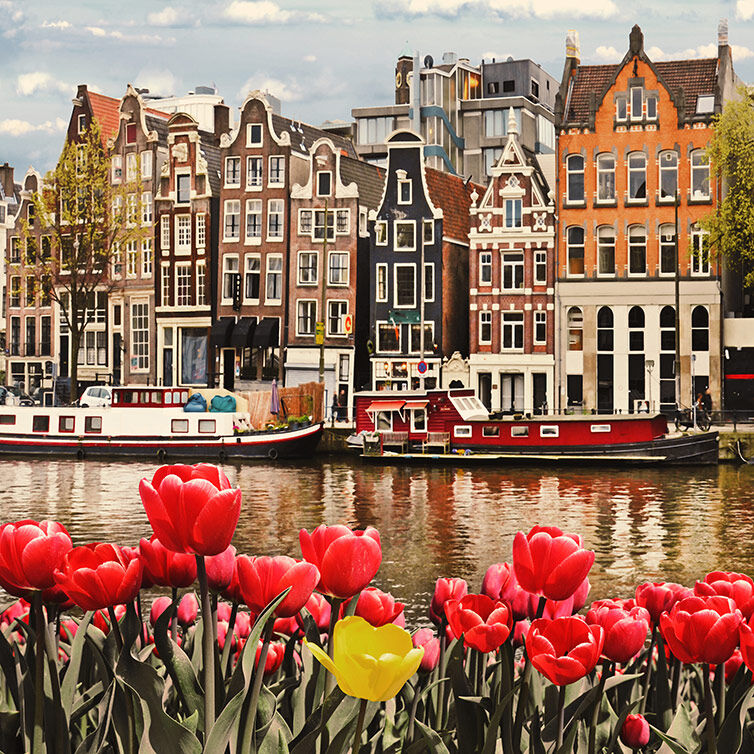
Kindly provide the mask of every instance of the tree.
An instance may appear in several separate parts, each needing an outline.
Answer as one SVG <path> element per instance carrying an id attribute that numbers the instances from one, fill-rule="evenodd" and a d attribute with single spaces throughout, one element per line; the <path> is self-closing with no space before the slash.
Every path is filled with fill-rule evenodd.
<path id="1" fill-rule="evenodd" d="M 741 86 L 738 98 L 729 101 L 713 125 L 713 136 L 706 150 L 712 165 L 712 175 L 720 180 L 724 188 L 724 196 L 713 211 L 700 221 L 700 226 L 709 232 L 710 245 L 716 254 L 724 258 L 729 268 L 740 272 L 744 277 L 744 287 L 754 286 L 754 101 L 745 88 Z"/>
<path id="2" fill-rule="evenodd" d="M 122 283 L 120 272 L 123 251 L 129 243 L 138 243 L 152 228 L 142 228 L 139 221 L 140 171 L 137 164 L 134 180 L 111 183 L 111 161 L 102 144 L 99 126 L 95 121 L 87 130 L 79 143 L 67 141 L 56 167 L 46 175 L 42 187 L 32 195 L 36 229 L 30 228 L 28 221 L 22 220 L 20 230 L 25 245 L 34 244 L 40 231 L 49 239 L 48 252 L 39 254 L 34 269 L 35 284 L 44 296 L 57 304 L 62 323 L 68 326 L 71 347 L 70 380 L 70 399 L 75 400 L 78 394 L 78 356 L 86 328 L 94 320 L 98 292 L 108 294 Z"/>

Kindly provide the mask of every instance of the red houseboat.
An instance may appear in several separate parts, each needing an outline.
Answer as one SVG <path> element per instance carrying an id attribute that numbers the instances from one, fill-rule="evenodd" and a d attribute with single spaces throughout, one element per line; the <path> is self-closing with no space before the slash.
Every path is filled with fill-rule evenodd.
<path id="1" fill-rule="evenodd" d="M 666 416 L 645 414 L 587 415 L 580 414 L 491 416 L 472 389 L 430 391 L 419 393 L 397 392 L 364 392 L 355 394 L 356 429 L 364 457 L 388 460 L 467 462 L 517 462 L 530 461 L 633 464 L 655 463 L 678 464 L 713 464 L 718 462 L 718 434 L 714 432 L 669 435 Z"/>

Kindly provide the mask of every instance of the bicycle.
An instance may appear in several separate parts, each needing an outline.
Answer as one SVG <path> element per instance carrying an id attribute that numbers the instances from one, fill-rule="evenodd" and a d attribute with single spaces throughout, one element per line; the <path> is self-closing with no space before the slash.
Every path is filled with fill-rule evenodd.
<path id="1" fill-rule="evenodd" d="M 676 410 L 674 421 L 676 430 L 680 432 L 682 428 L 687 430 L 693 428 L 695 423 L 700 430 L 705 432 L 709 430 L 711 426 L 711 417 L 708 411 L 704 407 L 696 406 L 696 417 L 694 417 L 694 411 L 693 407 Z"/>

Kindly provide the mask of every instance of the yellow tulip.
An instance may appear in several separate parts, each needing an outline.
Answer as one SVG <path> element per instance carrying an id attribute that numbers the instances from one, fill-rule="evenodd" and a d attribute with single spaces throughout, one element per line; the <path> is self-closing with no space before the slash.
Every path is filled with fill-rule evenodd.
<path id="1" fill-rule="evenodd" d="M 395 697 L 408 679 L 417 671 L 424 652 L 423 648 L 414 648 L 410 633 L 392 623 L 376 628 L 359 616 L 350 616 L 336 622 L 334 633 L 334 655 L 332 659 L 320 647 L 305 640 L 304 643 L 318 661 L 334 675 L 341 690 L 350 696 L 377 702 L 386 701 Z"/>

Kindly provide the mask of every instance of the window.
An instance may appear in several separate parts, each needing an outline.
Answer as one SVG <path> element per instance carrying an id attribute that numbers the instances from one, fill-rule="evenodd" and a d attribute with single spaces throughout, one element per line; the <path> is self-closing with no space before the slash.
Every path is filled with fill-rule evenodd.
<path id="1" fill-rule="evenodd" d="M 670 150 L 662 152 L 659 156 L 660 190 L 660 200 L 675 200 L 678 186 L 678 154 L 674 151 Z"/>
<path id="2" fill-rule="evenodd" d="M 317 196 L 331 196 L 332 173 L 329 171 L 321 171 L 317 173 Z"/>
<path id="3" fill-rule="evenodd" d="M 313 236 L 314 240 L 323 240 L 325 237 L 325 225 L 327 233 L 327 240 L 335 240 L 335 211 L 331 210 L 316 210 L 314 213 L 314 232 Z"/>
<path id="4" fill-rule="evenodd" d="M 435 277 L 434 272 L 435 268 L 434 263 L 424 263 L 424 291 L 423 293 L 425 302 L 433 302 L 435 299 Z"/>
<path id="5" fill-rule="evenodd" d="M 285 158 L 282 156 L 271 156 L 269 159 L 269 183 L 272 185 L 280 185 L 284 184 L 285 174 Z"/>
<path id="6" fill-rule="evenodd" d="M 141 175 L 142 179 L 148 180 L 152 178 L 153 164 L 153 156 L 151 151 L 147 150 L 141 152 Z"/>
<path id="7" fill-rule="evenodd" d="M 490 81 L 492 82 L 488 82 L 488 94 L 498 94 L 499 92 L 499 82 L 495 81 Z"/>
<path id="8" fill-rule="evenodd" d="M 359 144 L 380 144 L 384 143 L 387 137 L 394 129 L 394 119 L 391 117 L 377 117 L 373 118 L 362 118 L 357 121 L 358 131 L 358 140 Z"/>
<path id="9" fill-rule="evenodd" d="M 393 300 L 396 308 L 415 308 L 416 304 L 416 293 L 415 266 L 411 264 L 396 264 L 394 267 L 394 291 Z"/>
<path id="10" fill-rule="evenodd" d="M 206 245 L 206 213 L 200 213 L 196 215 L 196 244 L 198 249 L 204 249 Z"/>
<path id="11" fill-rule="evenodd" d="M 188 419 L 171 419 L 171 433 L 187 433 L 189 428 L 189 424 Z"/>
<path id="12" fill-rule="evenodd" d="M 126 245 L 126 252 L 127 276 L 132 277 L 137 277 L 138 267 L 139 250 L 137 241 L 129 241 Z"/>
<path id="13" fill-rule="evenodd" d="M 20 237 L 14 237 L 16 236 L 10 238 L 10 247 L 9 262 L 12 264 L 19 264 L 21 260 L 20 249 Z"/>
<path id="14" fill-rule="evenodd" d="M 10 284 L 9 307 L 20 307 L 21 303 L 21 276 L 11 276 Z"/>
<path id="15" fill-rule="evenodd" d="M 675 274 L 676 267 L 675 248 L 675 226 L 670 224 L 665 224 L 660 226 L 659 231 L 659 244 L 660 274 L 667 275 Z"/>
<path id="16" fill-rule="evenodd" d="M 629 343 L 629 351 L 640 352 L 644 350 L 644 334 L 645 318 L 643 309 L 638 306 L 633 306 L 628 313 Z"/>
<path id="17" fill-rule="evenodd" d="M 485 110 L 484 115 L 485 137 L 492 137 L 507 136 L 507 130 L 509 115 L 509 109 L 496 109 L 494 110 Z M 521 134 L 521 108 L 514 108 L 514 115 L 516 122 L 518 133 Z M 507 91 L 505 88 L 507 82 L 503 81 L 503 91 Z"/>
<path id="18" fill-rule="evenodd" d="M 198 429 L 199 433 L 214 434 L 216 431 L 216 420 L 212 419 L 198 419 Z"/>
<path id="19" fill-rule="evenodd" d="M 130 153 L 126 155 L 126 178 L 127 182 L 132 182 L 136 180 L 137 176 L 137 157 L 135 153 Z"/>
<path id="20" fill-rule="evenodd" d="M 375 222 L 375 241 L 376 245 L 381 246 L 387 245 L 387 221 L 381 220 Z"/>
<path id="21" fill-rule="evenodd" d="M 137 220 L 137 198 L 135 194 L 129 194 L 127 198 L 126 207 L 126 219 L 129 226 L 135 225 Z"/>
<path id="22" fill-rule="evenodd" d="M 168 264 L 163 264 L 161 267 L 161 306 L 170 306 L 170 269 Z"/>
<path id="23" fill-rule="evenodd" d="M 628 197 L 629 201 L 634 201 L 646 199 L 646 155 L 642 152 L 635 152 L 628 155 L 628 176 L 629 190 Z"/>
<path id="24" fill-rule="evenodd" d="M 524 286 L 524 257 L 523 253 L 502 253 L 502 289 L 507 290 L 521 290 Z"/>
<path id="25" fill-rule="evenodd" d="M 381 353 L 392 352 L 400 352 L 401 348 L 401 326 L 388 323 L 378 323 L 378 329 L 377 334 L 378 338 L 377 345 L 377 351 Z"/>
<path id="26" fill-rule="evenodd" d="M 706 308 L 700 305 L 695 307 L 692 311 L 691 320 L 692 347 L 692 351 L 709 351 L 709 314 Z"/>
<path id="27" fill-rule="evenodd" d="M 419 324 L 410 324 L 410 353 L 418 353 L 422 351 L 421 332 L 421 328 Z M 434 341 L 434 322 L 425 322 L 424 329 L 424 352 L 426 352 Z"/>
<path id="28" fill-rule="evenodd" d="M 533 340 L 534 344 L 545 344 L 547 340 L 547 315 L 546 311 L 538 310 L 534 312 L 534 335 Z"/>
<path id="29" fill-rule="evenodd" d="M 598 310 L 597 319 L 597 351 L 612 351 L 614 344 L 613 334 L 614 318 L 612 310 L 608 307 L 604 306 Z"/>
<path id="30" fill-rule="evenodd" d="M 318 282 L 318 252 L 312 252 L 307 251 L 298 253 L 298 285 L 316 285 Z"/>
<path id="31" fill-rule="evenodd" d="M 376 270 L 376 301 L 381 302 L 387 302 L 388 298 L 387 283 L 387 264 L 378 264 Z"/>
<path id="32" fill-rule="evenodd" d="M 266 291 L 266 300 L 268 303 L 272 301 L 280 301 L 282 297 L 282 277 L 283 261 L 281 256 L 275 255 L 267 256 Z"/>
<path id="33" fill-rule="evenodd" d="M 240 237 L 240 200 L 226 200 L 224 203 L 224 241 L 237 241 Z"/>
<path id="34" fill-rule="evenodd" d="M 540 425 L 539 429 L 540 431 L 540 437 L 559 437 L 559 425 Z"/>
<path id="35" fill-rule="evenodd" d="M 125 130 L 126 138 L 126 144 L 134 144 L 136 141 L 137 132 L 137 128 L 135 123 L 128 123 Z"/>
<path id="36" fill-rule="evenodd" d="M 315 334 L 316 311 L 317 307 L 316 301 L 310 300 L 299 300 L 297 303 L 297 328 L 296 333 L 300 336 L 311 336 Z"/>
<path id="37" fill-rule="evenodd" d="M 479 335 L 478 339 L 480 344 L 491 344 L 492 340 L 492 312 L 488 310 L 479 311 Z"/>
<path id="38" fill-rule="evenodd" d="M 422 221 L 423 233 L 423 242 L 425 245 L 432 245 L 434 242 L 434 220 L 430 219 L 425 219 Z"/>
<path id="39" fill-rule="evenodd" d="M 469 425 L 455 425 L 454 428 L 454 436 L 457 437 L 467 437 L 467 438 L 472 436 L 472 427 Z"/>
<path id="40" fill-rule="evenodd" d="M 709 177 L 709 160 L 704 151 L 705 150 L 694 150 L 691 154 L 691 200 L 707 200 L 710 198 Z"/>
<path id="41" fill-rule="evenodd" d="M 335 300 L 333 301 L 328 301 L 328 335 L 342 336 L 345 335 L 345 318 L 348 313 L 348 301 L 343 301 Z"/>
<path id="42" fill-rule="evenodd" d="M 714 113 L 715 96 L 707 94 L 701 95 L 700 93 L 697 97 L 696 113 L 701 114 Z"/>
<path id="43" fill-rule="evenodd" d="M 631 113 L 631 121 L 641 120 L 643 113 L 643 89 L 640 87 L 632 87 L 630 91 Z"/>
<path id="44" fill-rule="evenodd" d="M 176 247 L 176 251 L 185 253 L 191 250 L 191 219 L 190 215 L 178 215 L 176 218 L 176 236 L 177 240 Z"/>
<path id="45" fill-rule="evenodd" d="M 269 239 L 283 239 L 284 200 L 280 199 L 270 199 L 268 202 L 268 230 L 267 234 Z"/>
<path id="46" fill-rule="evenodd" d="M 187 264 L 176 265 L 176 306 L 189 306 L 191 303 L 191 267 Z"/>
<path id="47" fill-rule="evenodd" d="M 196 269 L 197 285 L 197 298 L 196 300 L 197 306 L 203 306 L 207 304 L 206 295 L 206 263 L 203 261 L 197 263 Z"/>
<path id="48" fill-rule="evenodd" d="M 517 229 L 522 227 L 522 199 L 505 199 L 505 214 L 504 227 L 507 229 Z"/>
<path id="49" fill-rule="evenodd" d="M 25 304 L 28 308 L 28 306 L 34 306 L 36 290 L 35 281 L 33 276 L 26 276 L 25 284 L 26 290 Z"/>
<path id="50" fill-rule="evenodd" d="M 20 317 L 11 317 L 11 331 L 10 356 L 16 356 L 20 355 L 21 322 Z"/>
<path id="51" fill-rule="evenodd" d="M 611 432 L 611 424 L 592 424 L 590 427 L 590 431 L 593 433 L 607 433 Z"/>
<path id="52" fill-rule="evenodd" d="M 111 160 L 112 183 L 117 184 L 121 183 L 122 177 L 122 156 L 118 155 L 114 155 Z"/>
<path id="53" fill-rule="evenodd" d="M 298 235 L 312 236 L 312 218 L 313 214 L 312 210 L 300 209 L 299 212 Z"/>
<path id="54" fill-rule="evenodd" d="M 583 202 L 585 198 L 584 187 L 584 158 L 580 155 L 568 155 L 566 162 L 567 184 L 567 202 Z"/>
<path id="55" fill-rule="evenodd" d="M 416 250 L 415 227 L 415 221 L 411 220 L 394 220 L 395 240 L 395 250 Z"/>
<path id="56" fill-rule="evenodd" d="M 616 99 L 616 120 L 621 121 L 625 121 L 627 118 L 627 100 L 622 97 Z"/>
<path id="57" fill-rule="evenodd" d="M 35 317 L 25 317 L 26 343 L 26 347 L 25 352 L 27 356 L 35 356 L 36 336 L 36 321 Z"/>
<path id="58" fill-rule="evenodd" d="M 657 108 L 658 102 L 657 97 L 653 96 L 648 96 L 646 99 L 646 118 L 649 120 L 657 120 Z"/>
<path id="59" fill-rule="evenodd" d="M 631 226 L 628 233 L 629 271 L 629 275 L 638 275 L 646 273 L 646 231 L 644 227 L 640 226 Z"/>
<path id="60" fill-rule="evenodd" d="M 147 301 L 142 302 L 132 302 L 131 307 L 131 368 L 140 371 L 149 369 L 149 305 Z"/>
<path id="61" fill-rule="evenodd" d="M 328 264 L 328 284 L 334 286 L 346 286 L 349 282 L 349 256 L 347 252 L 330 252 Z"/>
<path id="62" fill-rule="evenodd" d="M 584 263 L 584 228 L 573 226 L 567 229 L 568 277 L 583 276 L 585 268 Z"/>
<path id="63" fill-rule="evenodd" d="M 240 186 L 241 176 L 241 158 L 237 156 L 233 156 L 225 158 L 225 187 L 236 187 Z"/>
<path id="64" fill-rule="evenodd" d="M 246 256 L 245 282 L 244 295 L 245 299 L 250 300 L 258 301 L 260 297 L 261 261 L 260 256 Z"/>
<path id="65" fill-rule="evenodd" d="M 616 241 L 614 228 L 607 226 L 598 227 L 597 234 L 598 260 L 598 275 L 615 275 L 615 245 Z"/>
<path id="66" fill-rule="evenodd" d="M 162 250 L 169 250 L 170 246 L 170 216 L 166 214 L 160 217 L 160 246 Z"/>
<path id="67" fill-rule="evenodd" d="M 540 98 L 539 97 L 539 83 L 533 79 L 531 81 L 531 95 L 536 99 Z"/>
<path id="68" fill-rule="evenodd" d="M 86 131 L 87 123 L 86 114 L 80 114 L 77 118 L 77 130 L 78 134 L 82 134 Z"/>
<path id="69" fill-rule="evenodd" d="M 176 176 L 176 202 L 180 204 L 190 203 L 191 179 L 190 174 L 180 174 Z"/>
<path id="70" fill-rule="evenodd" d="M 597 156 L 597 201 L 614 201 L 616 197 L 615 190 L 615 158 L 612 154 L 606 153 Z"/>
<path id="71" fill-rule="evenodd" d="M 479 285 L 489 285 L 492 281 L 492 252 L 480 252 L 479 259 Z"/>
<path id="72" fill-rule="evenodd" d="M 71 416 L 59 416 L 59 424 L 58 431 L 62 433 L 71 433 L 74 431 L 75 423 L 75 417 Z"/>
<path id="73" fill-rule="evenodd" d="M 247 146 L 262 146 L 262 124 L 253 123 L 251 124 L 247 124 Z"/>
<path id="74" fill-rule="evenodd" d="M 412 201 L 412 179 L 403 179 L 398 181 L 398 204 L 410 204 Z"/>
<path id="75" fill-rule="evenodd" d="M 529 426 L 511 426 L 511 438 L 522 437 L 526 438 L 529 434 Z"/>
<path id="76" fill-rule="evenodd" d="M 502 148 L 496 148 L 486 148 L 482 149 L 485 168 L 485 174 L 488 178 L 492 176 L 492 170 L 497 164 L 503 152 Z"/>
<path id="77" fill-rule="evenodd" d="M 545 285 L 547 282 L 547 254 L 546 250 L 538 250 L 534 252 L 534 283 Z"/>
<path id="78" fill-rule="evenodd" d="M 223 270 L 222 293 L 223 303 L 234 302 L 239 270 L 239 258 L 235 255 L 226 255 L 223 258 Z"/>
<path id="79" fill-rule="evenodd" d="M 261 238 L 262 230 L 262 200 L 256 199 L 246 200 L 246 242 Z"/>
<path id="80" fill-rule="evenodd" d="M 524 330 L 524 317 L 523 312 L 509 312 L 502 312 L 502 350 L 519 350 L 523 349 Z"/>
<path id="81" fill-rule="evenodd" d="M 51 316 L 43 316 L 41 320 L 40 347 L 40 355 L 45 356 L 51 355 L 52 330 L 51 325 Z"/>
<path id="82" fill-rule="evenodd" d="M 153 198 L 151 192 L 144 192 L 141 196 L 141 211 L 142 215 L 141 220 L 143 226 L 151 226 L 153 219 Z"/>
<path id="83" fill-rule="evenodd" d="M 336 230 L 338 234 L 346 234 L 350 232 L 350 209 L 338 209 L 335 211 L 336 219 Z"/>
<path id="84" fill-rule="evenodd" d="M 709 275 L 710 271 L 709 234 L 705 231 L 694 229 L 691 233 L 691 271 L 692 275 Z"/>
<path id="85" fill-rule="evenodd" d="M 49 416 L 33 416 L 33 421 L 32 432 L 49 432 Z"/>
<path id="86" fill-rule="evenodd" d="M 578 307 L 572 307 L 568 309 L 567 316 L 568 338 L 568 350 L 579 351 L 583 351 L 583 311 Z"/>

